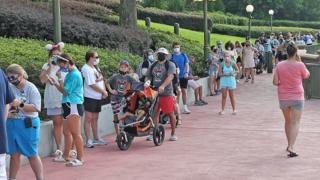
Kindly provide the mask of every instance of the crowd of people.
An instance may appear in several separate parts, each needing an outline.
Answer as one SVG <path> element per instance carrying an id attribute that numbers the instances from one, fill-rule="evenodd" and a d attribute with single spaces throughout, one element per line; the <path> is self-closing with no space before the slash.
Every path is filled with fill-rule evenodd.
<path id="1" fill-rule="evenodd" d="M 119 135 L 119 124 L 123 118 L 120 117 L 125 95 L 132 87 L 134 83 L 144 83 L 144 86 L 151 86 L 159 92 L 159 101 L 153 117 L 154 124 L 159 123 L 160 111 L 170 118 L 171 130 L 170 141 L 177 141 L 176 124 L 182 124 L 179 102 L 181 95 L 183 104 L 182 113 L 191 114 L 187 104 L 187 87 L 193 88 L 195 99 L 194 105 L 201 106 L 209 104 L 204 100 L 202 92 L 203 86 L 198 82 L 199 78 L 192 70 L 192 64 L 196 62 L 196 58 L 183 52 L 181 43 L 173 42 L 171 54 L 166 48 L 160 48 L 156 51 L 149 49 L 144 52 L 144 60 L 136 67 L 136 73 L 129 72 L 130 64 L 128 60 L 120 60 L 118 72 L 109 78 L 104 77 L 99 67 L 100 58 L 97 52 L 93 50 L 88 51 L 84 58 L 86 62 L 81 69 L 77 68 L 75 60 L 63 51 L 64 43 L 45 46 L 48 52 L 48 61 L 44 63 L 39 79 L 45 85 L 44 98 L 44 107 L 49 118 L 53 120 L 54 137 L 57 150 L 53 153 L 55 162 L 64 162 L 68 166 L 83 166 L 83 159 L 84 147 L 91 148 L 95 146 L 108 144 L 98 134 L 98 121 L 103 99 L 110 95 L 115 132 Z M 241 78 L 246 83 L 250 81 L 254 83 L 256 74 L 261 74 L 266 66 L 265 57 L 269 56 L 276 66 L 274 78 L 274 84 L 278 86 L 279 100 L 286 122 L 286 131 L 288 139 L 288 152 L 291 157 L 298 156 L 292 149 L 297 135 L 303 104 L 303 89 L 301 85 L 302 79 L 308 77 L 309 73 L 299 58 L 296 45 L 292 43 L 290 33 L 285 41 L 280 33 L 278 39 L 272 34 L 268 36 L 264 36 L 256 40 L 253 46 L 248 39 L 244 43 L 227 41 L 223 49 L 221 40 L 217 42 L 216 46 L 212 46 L 208 61 L 208 85 L 211 96 L 222 94 L 222 101 L 220 115 L 225 114 L 225 107 L 228 94 L 231 102 L 233 115 L 237 114 L 236 107 L 235 90 Z M 41 96 L 38 89 L 33 83 L 28 81 L 28 76 L 24 68 L 17 64 L 12 64 L 6 70 L 6 75 L 0 70 L 0 84 L 1 88 L 0 103 L 1 120 L 0 125 L 0 177 L 5 177 L 5 152 L 10 155 L 9 179 L 15 179 L 19 169 L 21 155 L 27 156 L 37 180 L 43 179 L 43 168 L 38 152 L 40 125 L 39 112 L 41 112 Z M 84 122 L 85 142 L 81 135 L 81 118 L 84 114 Z M 291 81 L 295 83 L 296 90 L 300 96 L 291 88 Z M 151 141 L 154 137 L 150 134 L 146 139 Z M 64 137 L 64 148 L 62 151 L 62 137 Z"/>

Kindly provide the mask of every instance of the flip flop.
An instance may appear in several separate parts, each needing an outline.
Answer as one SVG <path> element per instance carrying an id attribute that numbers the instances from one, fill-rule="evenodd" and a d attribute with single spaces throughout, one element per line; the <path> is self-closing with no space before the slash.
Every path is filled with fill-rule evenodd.
<path id="1" fill-rule="evenodd" d="M 296 157 L 299 155 L 295 152 L 291 151 L 287 148 L 287 152 L 290 153 L 286 156 L 289 158 Z"/>

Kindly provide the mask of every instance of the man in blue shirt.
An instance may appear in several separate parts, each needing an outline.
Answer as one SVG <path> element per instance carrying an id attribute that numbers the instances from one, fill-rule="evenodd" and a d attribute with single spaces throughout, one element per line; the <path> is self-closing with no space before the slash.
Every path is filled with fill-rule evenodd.
<path id="1" fill-rule="evenodd" d="M 3 71 L 0 68 L 0 179 L 6 179 L 6 165 L 5 167 L 6 156 L 5 154 L 7 150 L 7 144 L 6 129 L 6 125 L 5 125 L 8 112 L 8 104 L 12 103 L 14 99 L 14 96 L 9 86 L 8 80 L 7 79 Z"/>
<path id="2" fill-rule="evenodd" d="M 192 113 L 191 112 L 188 108 L 186 104 L 187 102 L 187 94 L 186 96 L 187 91 L 189 76 L 188 78 L 189 70 L 189 61 L 188 57 L 184 53 L 180 51 L 180 44 L 176 42 L 174 42 L 172 46 L 174 52 L 172 55 L 171 60 L 175 62 L 178 66 L 180 72 L 179 73 L 179 79 L 182 95 L 183 104 L 184 106 L 183 113 L 188 114 Z M 180 98 L 178 95 L 177 99 L 178 103 Z"/>
<path id="3" fill-rule="evenodd" d="M 265 70 L 266 68 L 268 73 L 272 73 L 273 68 L 272 57 L 272 47 L 271 38 L 269 34 L 265 40 L 264 39 L 264 44 L 265 56 L 264 54 L 265 60 Z"/>

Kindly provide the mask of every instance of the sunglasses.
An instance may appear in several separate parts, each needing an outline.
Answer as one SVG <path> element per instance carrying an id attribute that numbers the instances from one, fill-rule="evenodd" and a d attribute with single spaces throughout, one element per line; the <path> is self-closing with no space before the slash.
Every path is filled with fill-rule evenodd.
<path id="1" fill-rule="evenodd" d="M 98 59 L 99 59 L 99 56 L 97 56 L 93 58 Z"/>

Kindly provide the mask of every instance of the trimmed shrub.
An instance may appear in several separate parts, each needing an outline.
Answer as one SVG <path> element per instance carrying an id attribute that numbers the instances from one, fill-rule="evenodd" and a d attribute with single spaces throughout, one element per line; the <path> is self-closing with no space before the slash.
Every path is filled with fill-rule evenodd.
<path id="1" fill-rule="evenodd" d="M 43 87 L 38 78 L 40 74 L 41 70 L 43 64 L 48 61 L 48 54 L 44 47 L 47 44 L 53 42 L 41 41 L 38 40 L 24 39 L 6 38 L 0 37 L 0 67 L 5 68 L 12 63 L 16 63 L 22 65 L 26 70 L 29 75 L 29 80 L 36 84 L 39 87 Z M 65 48 L 62 50 L 66 53 L 70 54 L 73 59 L 75 60 L 78 67 L 81 68 L 85 61 L 84 57 L 86 52 L 94 48 L 98 53 L 100 58 L 100 62 L 99 66 L 101 69 L 105 77 L 109 77 L 118 70 L 119 61 L 123 59 L 127 59 L 132 67 L 136 66 L 141 58 L 139 56 L 135 56 L 125 52 L 116 51 L 112 51 L 105 49 L 99 48 L 95 48 L 91 46 L 83 46 L 71 44 L 66 43 Z"/>
<path id="2" fill-rule="evenodd" d="M 228 13 L 225 14 L 224 12 L 208 12 L 208 17 L 210 17 L 216 25 L 217 24 L 221 24 L 238 25 L 243 26 L 248 24 L 248 18 L 235 15 Z M 203 15 L 203 12 L 201 11 L 192 11 L 194 12 L 190 12 L 187 14 L 199 15 Z"/>
<path id="3" fill-rule="evenodd" d="M 234 35 L 240 36 L 242 37 L 246 37 L 248 32 L 248 26 L 238 26 L 219 24 L 215 24 L 213 30 L 213 32 L 221 34 Z M 284 27 L 274 27 L 273 30 L 274 33 L 278 33 L 281 32 L 286 34 L 286 33 L 290 32 L 295 33 L 300 33 L 298 32 L 305 33 L 314 33 L 317 31 L 316 30 L 308 28 L 285 27 Z M 253 26 L 251 29 L 251 37 L 255 38 L 256 37 L 260 37 L 263 32 L 267 33 L 270 32 L 270 27 L 268 26 Z"/>
<path id="4" fill-rule="evenodd" d="M 85 45 L 93 45 L 93 46 L 126 51 L 135 54 L 141 54 L 144 49 L 149 46 L 150 40 L 147 33 L 143 31 L 126 29 L 121 27 L 94 22 L 84 17 L 78 16 L 67 15 L 62 17 L 62 38 L 64 42 Z M 20 5 L 14 2 L 10 3 L 4 0 L 0 0 L 0 3 L 6 5 L 0 7 L 0 36 L 21 37 L 44 40 L 52 40 L 53 38 L 52 14 L 42 9 Z"/>
<path id="5" fill-rule="evenodd" d="M 179 23 L 181 28 L 185 28 L 187 29 L 199 31 L 203 31 L 203 18 L 202 16 L 194 15 L 190 15 L 182 13 L 174 13 L 167 11 L 161 10 L 154 8 L 137 8 L 138 12 L 137 12 L 139 20 L 140 19 L 145 19 L 146 17 L 150 17 L 151 21 L 155 22 L 169 25 L 173 25 L 175 23 Z M 207 26 L 212 27 L 213 23 L 210 17 L 208 21 L 209 25 Z"/>
<path id="6" fill-rule="evenodd" d="M 320 29 L 320 22 L 316 21 L 299 21 L 281 20 L 273 20 L 273 26 L 278 26 L 287 27 L 285 26 L 292 27 L 302 27 L 307 28 Z M 253 20 L 252 23 L 255 26 L 270 26 L 270 20 Z"/>

